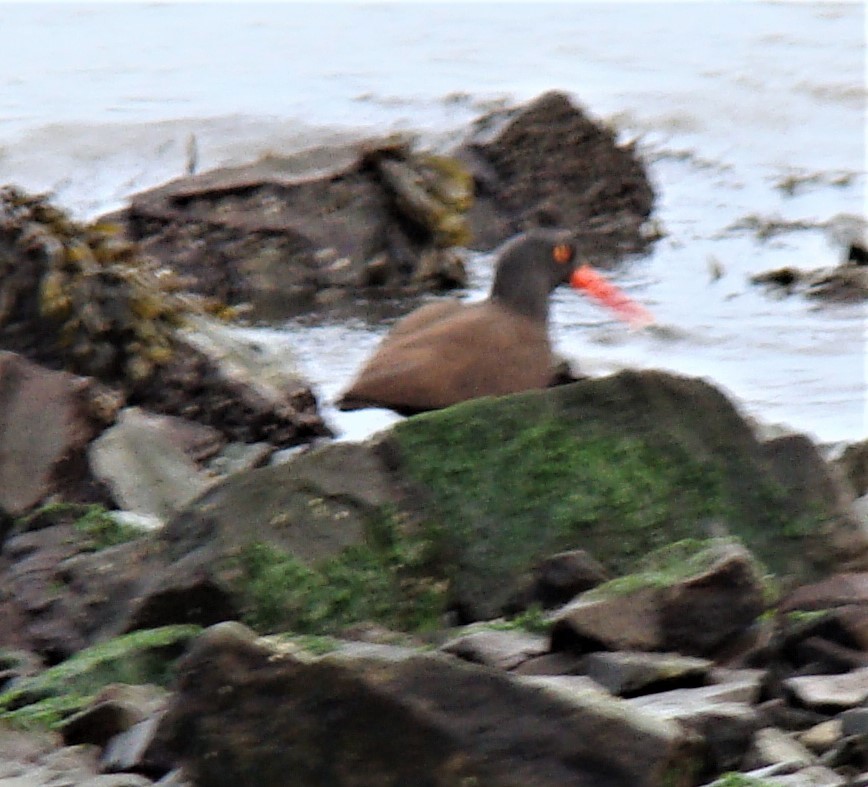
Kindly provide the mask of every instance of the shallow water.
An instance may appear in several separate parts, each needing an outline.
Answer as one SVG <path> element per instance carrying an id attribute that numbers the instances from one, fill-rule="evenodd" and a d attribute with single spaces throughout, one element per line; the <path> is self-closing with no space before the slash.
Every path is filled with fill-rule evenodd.
<path id="1" fill-rule="evenodd" d="M 667 233 L 650 254 L 611 274 L 616 281 L 649 307 L 667 330 L 632 332 L 571 292 L 557 292 L 552 319 L 557 349 L 591 374 L 625 367 L 661 367 L 710 378 L 729 391 L 745 411 L 769 422 L 784 422 L 828 442 L 868 436 L 866 411 L 865 306 L 776 298 L 748 283 L 749 275 L 783 265 L 813 267 L 837 263 L 844 248 L 839 216 L 865 216 L 865 7 L 861 4 L 708 3 L 406 4 L 361 5 L 152 4 L 0 4 L 0 180 L 54 193 L 58 202 L 84 218 L 119 207 L 130 194 L 183 174 L 190 134 L 196 137 L 200 169 L 248 161 L 265 152 L 287 153 L 317 144 L 399 129 L 415 131 L 425 145 L 447 147 L 485 108 L 526 99 L 552 87 L 568 91 L 593 114 L 616 126 L 623 141 L 638 138 L 658 192 L 656 215 Z M 387 328 L 387 321 L 304 321 L 260 332 L 294 339 L 300 365 L 328 405 Z M 362 437 L 395 418 L 381 410 L 339 415 L 327 406 L 327 416 L 346 438 Z M 752 230 L 728 229 L 749 216 L 804 222 L 809 228 L 760 240 Z M 490 255 L 473 255 L 470 299 L 482 297 L 490 280 Z M 780 185 L 791 176 L 807 179 L 790 195 Z M 711 263 L 723 270 L 721 278 L 711 276 Z"/>

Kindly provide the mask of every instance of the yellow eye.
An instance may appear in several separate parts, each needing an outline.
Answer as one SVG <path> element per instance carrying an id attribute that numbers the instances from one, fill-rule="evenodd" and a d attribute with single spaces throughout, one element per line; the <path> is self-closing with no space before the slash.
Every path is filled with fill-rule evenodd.
<path id="1" fill-rule="evenodd" d="M 554 246 L 552 254 L 554 261 L 560 264 L 565 264 L 569 262 L 573 259 L 574 251 L 570 245 L 566 244 L 558 244 Z"/>

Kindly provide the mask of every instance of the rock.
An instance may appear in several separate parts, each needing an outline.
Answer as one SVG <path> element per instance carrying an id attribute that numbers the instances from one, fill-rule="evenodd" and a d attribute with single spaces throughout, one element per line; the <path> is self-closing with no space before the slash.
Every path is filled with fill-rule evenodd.
<path id="1" fill-rule="evenodd" d="M 121 628 L 123 632 L 180 624 L 191 624 L 206 626 L 237 618 L 239 614 L 238 605 L 232 593 L 205 570 L 193 570 L 189 564 L 182 568 L 167 567 L 156 561 L 152 561 L 152 569 L 139 584 L 137 594 L 129 601 Z"/>
<path id="2" fill-rule="evenodd" d="M 763 728 L 755 734 L 751 751 L 746 755 L 743 766 L 747 769 L 758 768 L 771 765 L 785 765 L 796 770 L 816 764 L 816 759 L 810 751 L 787 734 L 775 728 Z"/>
<path id="3" fill-rule="evenodd" d="M 569 691 L 540 679 L 516 679 L 505 673 L 439 655 L 368 645 L 303 659 L 243 636 L 236 638 L 221 628 L 204 633 L 181 665 L 178 693 L 160 727 L 158 737 L 176 752 L 193 781 L 215 787 L 232 784 L 283 785 L 291 772 L 294 785 L 362 785 L 478 782 L 489 786 L 522 784 L 527 787 L 602 784 L 627 787 L 692 784 L 692 759 L 696 743 L 675 724 L 658 721 L 597 690 Z"/>
<path id="4" fill-rule="evenodd" d="M 850 572 L 837 574 L 817 582 L 799 587 L 790 592 L 778 605 L 779 612 L 785 613 L 797 610 L 807 611 L 826 610 L 841 607 L 868 605 L 868 572 Z"/>
<path id="5" fill-rule="evenodd" d="M 635 570 L 636 561 L 653 550 L 684 538 L 704 538 L 710 531 L 734 534 L 774 573 L 802 583 L 868 559 L 868 535 L 840 504 L 836 493 L 825 499 L 818 495 L 835 489 L 817 481 L 805 490 L 793 472 L 784 472 L 726 397 L 707 382 L 654 371 L 630 372 L 507 397 L 476 400 L 397 423 L 385 436 L 394 470 L 408 491 L 401 505 L 431 525 L 429 538 L 439 544 L 456 609 L 465 621 L 492 619 L 511 607 L 534 566 L 551 554 L 580 548 L 592 553 L 614 576 Z M 826 473 L 821 462 L 815 472 Z"/>
<path id="6" fill-rule="evenodd" d="M 841 719 L 831 719 L 814 726 L 798 735 L 796 739 L 808 749 L 818 755 L 831 749 L 840 741 L 843 735 L 843 725 Z"/>
<path id="7" fill-rule="evenodd" d="M 137 774 L 103 774 L 91 778 L 78 784 L 77 787 L 148 787 L 154 783 L 151 780 Z"/>
<path id="8" fill-rule="evenodd" d="M 240 341 L 229 342 L 210 316 L 215 313 L 226 319 L 234 315 L 226 306 L 191 294 L 180 276 L 117 235 L 119 226 L 107 223 L 81 225 L 50 204 L 45 196 L 30 196 L 13 187 L 0 188 L 0 349 L 15 351 L 52 369 L 64 369 L 95 378 L 112 389 L 94 398 L 94 412 L 107 424 L 125 399 L 157 412 L 184 417 L 219 429 L 227 438 L 247 442 L 266 440 L 277 446 L 296 445 L 330 433 L 321 418 L 310 385 L 295 375 L 293 384 L 277 388 L 274 379 L 258 379 L 252 374 L 264 374 L 260 364 L 238 362 Z"/>
<path id="9" fill-rule="evenodd" d="M 211 485 L 215 480 L 200 472 L 194 461 L 168 437 L 153 427 L 153 418 L 145 415 L 137 408 L 125 408 L 119 415 L 117 423 L 91 444 L 88 455 L 93 474 L 111 490 L 114 501 L 120 508 L 166 520 L 186 505 Z"/>
<path id="10" fill-rule="evenodd" d="M 550 652 L 539 656 L 529 658 L 516 666 L 513 671 L 518 675 L 537 676 L 570 675 L 582 676 L 583 664 L 584 657 L 572 653 L 560 652 Z"/>
<path id="11" fill-rule="evenodd" d="M 323 304 L 318 295 L 331 291 L 344 300 L 370 287 L 389 291 L 464 286 L 466 271 L 447 256 L 436 275 L 416 276 L 421 257 L 430 252 L 427 264 L 431 265 L 440 249 L 462 242 L 467 233 L 463 216 L 472 198 L 472 180 L 457 161 L 413 150 L 404 139 L 386 139 L 346 145 L 316 148 L 286 157 L 267 156 L 253 163 L 183 178 L 133 197 L 128 209 L 108 218 L 123 224 L 128 236 L 140 243 L 143 249 L 188 278 L 195 291 L 217 297 L 228 304 L 249 303 L 259 319 L 283 319 Z"/>
<path id="12" fill-rule="evenodd" d="M 166 787 L 194 787 L 191 782 L 187 781 L 181 769 L 177 769 L 170 772 L 156 783 L 154 784 L 163 785 Z"/>
<path id="13" fill-rule="evenodd" d="M 640 228 L 652 211 L 653 190 L 633 145 L 618 146 L 613 131 L 594 121 L 564 93 L 548 92 L 520 108 L 496 112 L 481 118 L 456 155 L 474 175 L 477 197 L 469 213 L 474 248 L 489 249 L 532 224 L 552 221 L 577 232 L 581 253 L 596 262 L 616 258 L 627 252 L 643 250 L 648 246 Z"/>
<path id="14" fill-rule="evenodd" d="M 610 578 L 604 567 L 584 550 L 577 549 L 559 553 L 543 559 L 533 568 L 526 587 L 520 591 L 514 605 L 518 610 L 538 604 L 547 609 L 564 604 L 581 592 L 595 587 Z"/>
<path id="15" fill-rule="evenodd" d="M 764 608 L 762 574 L 749 552 L 736 543 L 713 540 L 705 544 L 689 545 L 688 551 L 678 555 L 670 549 L 661 550 L 662 561 L 649 555 L 650 566 L 645 572 L 615 580 L 584 594 L 553 615 L 552 649 L 586 649 L 600 647 L 619 650 L 676 650 L 682 653 L 701 655 L 711 653 L 731 637 L 751 624 Z"/>
<path id="16" fill-rule="evenodd" d="M 868 740 L 868 708 L 863 707 L 845 710 L 840 715 L 841 731 L 844 736 L 860 736 Z"/>
<path id="17" fill-rule="evenodd" d="M 53 524 L 46 523 L 41 529 L 24 532 L 7 539 L 0 553 L 0 647 L 13 647 L 36 651 L 54 661 L 60 660 L 83 648 L 102 633 L 116 633 L 148 567 L 151 550 L 145 540 L 139 539 L 109 547 L 99 541 L 115 534 L 129 538 L 93 515 L 88 520 L 87 507 L 56 507 L 52 515 Z"/>
<path id="18" fill-rule="evenodd" d="M 855 524 L 850 508 L 847 489 L 839 477 L 823 458 L 817 447 L 806 435 L 788 434 L 763 442 L 763 450 L 767 459 L 771 462 L 776 478 L 786 489 L 797 489 L 804 506 L 822 510 L 836 510 Z M 832 547 L 841 554 L 854 554 L 852 568 L 845 561 L 838 567 L 847 571 L 860 568 L 859 551 L 863 542 L 865 530 L 861 527 L 836 529 L 826 536 L 833 542 Z"/>
<path id="19" fill-rule="evenodd" d="M 702 659 L 687 657 L 674 654 L 641 653 L 631 652 L 601 652 L 589 654 L 582 659 L 581 671 L 611 693 L 624 697 L 660 692 L 675 688 L 702 685 L 713 663 Z"/>
<path id="20" fill-rule="evenodd" d="M 745 778 L 755 778 L 760 779 L 757 785 L 769 785 L 769 787 L 851 787 L 851 783 L 830 769 L 817 765 L 800 769 L 794 772 L 782 773 L 780 768 L 776 769 L 771 768 L 752 771 L 745 774 Z M 711 787 L 720 783 L 720 787 L 727 787 L 725 782 L 716 782 Z"/>
<path id="21" fill-rule="evenodd" d="M 475 631 L 457 637 L 442 645 L 440 650 L 468 661 L 504 670 L 513 670 L 529 659 L 542 654 L 548 651 L 548 641 L 545 637 L 517 631 L 501 631 L 488 629 Z"/>
<path id="22" fill-rule="evenodd" d="M 784 681 L 784 686 L 800 703 L 810 708 L 821 710 L 831 709 L 837 711 L 855 707 L 868 702 L 868 667 L 839 675 L 810 675 L 790 678 Z"/>
<path id="23" fill-rule="evenodd" d="M 0 647 L 0 692 L 4 691 L 6 687 L 12 686 L 19 679 L 33 676 L 43 668 L 43 664 L 36 654 L 28 651 L 8 649 Z"/>
<path id="24" fill-rule="evenodd" d="M 774 726 L 787 731 L 803 731 L 811 727 L 828 720 L 828 715 L 804 708 L 791 706 L 783 697 L 779 696 L 757 704 L 757 710 L 761 715 L 765 725 L 770 727 Z"/>
<path id="25" fill-rule="evenodd" d="M 13 775 L 0 779 L 0 783 L 5 787 L 57 787 L 68 785 L 82 785 L 98 774 L 98 766 L 96 758 L 95 747 L 75 746 L 53 749 L 40 754 L 33 760 L 13 764 Z"/>
<path id="26" fill-rule="evenodd" d="M 113 738 L 129 729 L 143 720 L 163 705 L 166 697 L 166 692 L 154 686 L 136 686 L 116 684 L 105 688 L 90 706 L 66 719 L 60 727 L 64 741 L 68 745 L 88 743 L 103 747 Z"/>
<path id="27" fill-rule="evenodd" d="M 136 531 L 143 534 L 152 532 L 159 529 L 165 525 L 164 521 L 158 517 L 129 511 L 110 511 L 105 514 L 121 528 L 125 528 Z"/>
<path id="28" fill-rule="evenodd" d="M 254 469 L 265 465 L 274 453 L 274 447 L 266 443 L 245 444 L 241 443 L 230 443 L 206 464 L 207 471 L 222 477 Z"/>
<path id="29" fill-rule="evenodd" d="M 766 670 L 760 669 L 734 669 L 717 667 L 712 669 L 709 675 L 709 686 L 718 686 L 726 690 L 726 695 L 729 701 L 738 702 L 753 705 L 758 701 L 766 678 Z M 718 697 L 723 696 L 717 693 Z"/>
<path id="30" fill-rule="evenodd" d="M 298 445 L 331 434 L 318 411 L 317 402 L 309 383 L 296 372 L 287 348 L 281 345 L 253 341 L 242 331 L 205 316 L 189 314 L 185 317 L 183 326 L 173 334 L 174 354 L 151 375 L 138 383 L 133 390 L 133 397 L 157 412 L 180 416 L 217 429 L 230 440 L 251 443 L 263 441 L 279 447 Z"/>
<path id="31" fill-rule="evenodd" d="M 753 283 L 771 286 L 788 295 L 796 293 L 811 297 L 837 302 L 860 302 L 868 298 L 868 267 L 848 260 L 838 266 L 809 270 L 804 270 L 792 267 L 786 267 L 765 272 L 751 277 Z"/>
<path id="32" fill-rule="evenodd" d="M 689 689 L 680 689 L 642 696 L 629 700 L 631 705 L 666 721 L 678 722 L 699 736 L 704 743 L 704 755 L 703 772 L 708 774 L 721 772 L 739 767 L 754 735 L 760 726 L 760 717 L 754 709 L 720 687 L 701 687 Z"/>
<path id="33" fill-rule="evenodd" d="M 398 495 L 386 468 L 370 446 L 339 442 L 300 453 L 288 463 L 235 474 L 204 494 L 177 516 L 158 535 L 162 566 L 152 572 L 150 585 L 142 593 L 142 608 L 190 576 L 216 599 L 223 598 L 225 612 L 234 609 L 268 630 L 291 629 L 304 633 L 325 633 L 371 617 L 369 610 L 377 609 L 380 623 L 393 624 L 392 615 L 417 614 L 412 577 L 406 575 L 406 567 L 392 557 L 389 529 L 402 527 L 391 518 Z M 159 603 L 160 608 L 171 609 L 176 603 Z"/>
<path id="34" fill-rule="evenodd" d="M 173 765 L 166 761 L 159 751 L 159 747 L 153 747 L 154 736 L 159 725 L 161 716 L 153 715 L 131 726 L 111 739 L 104 749 L 101 760 L 102 767 L 107 771 L 137 771 L 166 773 Z"/>
<path id="35" fill-rule="evenodd" d="M 839 457 L 833 462 L 850 485 L 855 497 L 862 497 L 868 494 L 868 440 L 863 440 L 846 446 Z"/>
<path id="36" fill-rule="evenodd" d="M 105 499 L 105 493 L 89 473 L 85 455 L 87 445 L 114 416 L 118 403 L 106 390 L 92 379 L 42 368 L 13 353 L 0 351 L 0 445 L 4 446 L 0 459 L 0 508 L 13 517 L 29 511 L 52 494 L 70 501 L 91 502 Z"/>

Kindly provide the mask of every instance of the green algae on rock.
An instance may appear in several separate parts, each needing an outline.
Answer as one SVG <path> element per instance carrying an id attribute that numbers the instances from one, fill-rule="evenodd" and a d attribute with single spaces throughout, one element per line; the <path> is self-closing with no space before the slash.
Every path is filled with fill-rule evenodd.
<path id="1" fill-rule="evenodd" d="M 499 399 L 481 399 L 402 421 L 391 432 L 398 451 L 399 470 L 414 488 L 407 500 L 446 542 L 442 550 L 453 558 L 445 573 L 451 579 L 454 602 L 472 618 L 497 616 L 516 578 L 542 556 L 568 548 L 585 548 L 616 574 L 628 572 L 647 552 L 685 538 L 702 538 L 719 531 L 735 534 L 776 573 L 801 578 L 818 576 L 840 558 L 829 535 L 831 523 L 848 532 L 854 525 L 842 521 L 833 501 L 806 500 L 801 489 L 786 486 L 749 426 L 723 394 L 706 382 L 655 372 L 624 372 L 615 376 Z"/>
<path id="2" fill-rule="evenodd" d="M 72 525 L 74 531 L 88 539 L 90 551 L 96 551 L 137 539 L 143 536 L 142 531 L 120 522 L 104 507 L 98 504 L 53 503 L 42 506 L 24 517 L 18 518 L 11 532 L 22 532 L 60 525 Z"/>
<path id="3" fill-rule="evenodd" d="M 396 536 L 394 520 L 385 512 L 380 520 L 370 523 L 365 543 L 349 546 L 336 555 L 308 564 L 279 548 L 262 542 L 254 542 L 243 547 L 237 557 L 226 559 L 226 568 L 241 603 L 243 621 L 259 632 L 292 631 L 301 634 L 336 633 L 348 625 L 364 621 L 374 622 L 399 630 L 417 631 L 438 628 L 446 605 L 446 583 L 427 576 L 420 562 L 424 562 L 424 549 L 415 549 L 411 539 Z"/>
<path id="4" fill-rule="evenodd" d="M 171 664 L 186 644 L 200 632 L 200 626 L 177 625 L 153 629 L 136 631 L 90 647 L 37 675 L 16 681 L 13 687 L 0 693 L 0 721 L 7 721 L 17 726 L 37 728 L 55 728 L 67 717 L 87 706 L 104 687 L 111 683 L 152 684 L 167 686 L 171 678 Z"/>
<path id="5" fill-rule="evenodd" d="M 438 572 L 441 562 L 430 552 L 433 544 L 397 506 L 391 478 L 374 450 L 368 445 L 335 442 L 300 454 L 287 463 L 234 475 L 205 493 L 174 518 L 157 537 L 172 576 L 204 573 L 232 594 L 244 621 L 261 632 L 290 630 L 306 634 L 331 634 L 350 624 L 367 621 L 401 629 L 426 629 L 438 626 L 447 601 L 447 586 Z M 158 586 L 164 581 L 157 575 L 153 583 Z"/>

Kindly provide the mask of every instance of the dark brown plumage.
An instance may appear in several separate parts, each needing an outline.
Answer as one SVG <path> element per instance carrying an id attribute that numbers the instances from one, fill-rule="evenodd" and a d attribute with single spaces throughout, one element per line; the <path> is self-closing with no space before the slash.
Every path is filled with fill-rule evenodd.
<path id="1" fill-rule="evenodd" d="M 550 293 L 560 284 L 569 282 L 576 261 L 570 233 L 555 230 L 535 230 L 509 242 L 500 253 L 490 296 L 480 303 L 440 302 L 423 306 L 396 323 L 337 403 L 340 410 L 383 407 L 405 414 L 437 409 L 476 397 L 505 394 L 547 386 L 552 379 L 554 364 L 547 329 Z"/>

